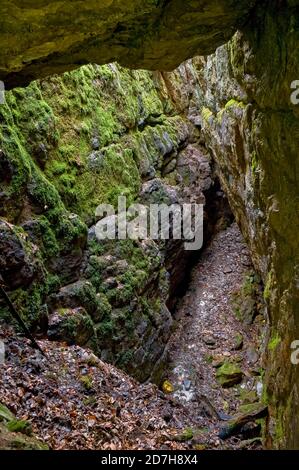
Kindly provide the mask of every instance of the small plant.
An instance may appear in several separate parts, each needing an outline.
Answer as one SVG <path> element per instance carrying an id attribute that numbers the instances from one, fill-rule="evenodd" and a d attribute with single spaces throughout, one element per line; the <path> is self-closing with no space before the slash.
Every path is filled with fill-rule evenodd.
<path id="1" fill-rule="evenodd" d="M 85 375 L 80 377 L 80 381 L 82 385 L 86 391 L 90 391 L 93 387 L 93 383 L 92 379 L 89 375 Z"/>

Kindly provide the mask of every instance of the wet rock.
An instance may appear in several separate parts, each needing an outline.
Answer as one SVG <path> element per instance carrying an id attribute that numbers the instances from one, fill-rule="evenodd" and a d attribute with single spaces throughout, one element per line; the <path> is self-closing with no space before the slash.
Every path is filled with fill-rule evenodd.
<path id="1" fill-rule="evenodd" d="M 185 186 L 193 186 L 193 192 L 194 191 L 206 191 L 212 186 L 211 167 L 210 162 L 208 157 L 201 148 L 191 144 L 189 144 L 186 148 L 179 153 L 177 163 L 177 169 L 178 173 L 182 178 L 182 180 Z M 194 188 L 195 183 L 197 188 Z"/>
<path id="2" fill-rule="evenodd" d="M 243 0 L 235 4 L 227 0 L 212 0 L 206 5 L 202 0 L 195 4 L 189 1 L 183 5 L 172 0 L 166 4 L 158 3 L 140 4 L 135 0 L 129 0 L 125 5 L 115 6 L 110 0 L 106 0 L 98 4 L 87 0 L 86 8 L 74 9 L 72 1 L 64 0 L 61 10 L 54 11 L 50 21 L 44 17 L 45 7 L 30 0 L 23 7 L 23 16 L 30 28 L 22 28 L 23 18 L 17 18 L 13 23 L 9 13 L 15 5 L 13 1 L 8 0 L 7 7 L 0 10 L 4 25 L 1 34 L 1 41 L 6 47 L 0 62 L 0 79 L 4 81 L 7 89 L 12 87 L 25 85 L 32 80 L 71 70 L 81 64 L 91 63 L 104 64 L 117 61 L 130 68 L 158 70 L 172 70 L 189 57 L 201 54 L 205 55 L 210 54 L 219 46 L 227 41 L 238 27 L 245 22 L 248 13 L 255 3 L 251 0 Z M 68 38 L 68 52 L 63 44 L 55 40 L 63 34 Z M 40 51 L 34 55 L 26 49 L 25 44 L 30 44 L 31 51 Z M 95 43 L 86 41 L 86 33 L 94 38 Z M 145 33 L 145 38 L 140 42 L 141 30 Z M 5 34 L 14 39 L 14 47 Z M 80 24 L 80 30 L 74 29 L 73 24 Z M 198 24 L 203 25 L 199 32 L 195 30 Z M 136 44 L 133 51 L 131 44 Z M 12 64 L 10 58 L 15 57 Z"/>
<path id="3" fill-rule="evenodd" d="M 216 377 L 217 381 L 221 384 L 222 387 L 226 388 L 231 387 L 241 382 L 243 377 L 243 373 L 238 365 L 231 362 L 226 362 L 216 370 Z"/>
<path id="4" fill-rule="evenodd" d="M 107 266 L 105 273 L 110 274 L 114 274 L 115 276 L 126 273 L 129 267 L 129 263 L 126 260 L 122 259 L 124 260 L 119 260 L 110 266 Z"/>
<path id="5" fill-rule="evenodd" d="M 39 163 L 41 167 L 44 167 L 48 157 L 48 152 L 47 147 L 43 142 L 39 143 L 33 151 L 33 152 Z"/>
<path id="6" fill-rule="evenodd" d="M 253 320 L 257 313 L 256 308 L 256 300 L 253 298 L 247 297 L 249 298 L 244 299 L 244 300 L 240 309 L 241 311 L 241 315 L 243 319 L 244 322 L 249 325 L 252 324 Z"/>
<path id="7" fill-rule="evenodd" d="M 104 281 L 102 285 L 105 290 L 113 289 L 118 287 L 118 283 L 116 278 L 112 277 L 109 277 Z"/>

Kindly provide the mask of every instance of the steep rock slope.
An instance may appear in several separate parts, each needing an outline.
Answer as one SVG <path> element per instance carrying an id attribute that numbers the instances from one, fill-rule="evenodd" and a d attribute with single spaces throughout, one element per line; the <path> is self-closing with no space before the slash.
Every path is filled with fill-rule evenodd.
<path id="1" fill-rule="evenodd" d="M 199 68 L 202 117 L 202 129 L 213 156 L 218 164 L 222 185 L 228 196 L 233 211 L 250 247 L 255 265 L 261 274 L 265 284 L 264 297 L 268 305 L 270 335 L 264 361 L 266 386 L 264 390 L 264 399 L 269 402 L 271 418 L 269 424 L 269 444 L 278 447 L 299 448 L 298 398 L 299 390 L 299 368 L 291 363 L 291 342 L 299 338 L 298 308 L 299 292 L 298 286 L 299 252 L 298 184 L 299 108 L 291 102 L 292 82 L 298 79 L 299 12 L 298 1 L 283 2 L 268 2 L 256 11 L 248 27 L 237 33 L 227 45 L 218 49 L 215 55 L 203 60 Z"/>
<path id="2" fill-rule="evenodd" d="M 188 0 L 182 3 L 181 0 L 128 0 L 124 2 L 120 0 L 82 1 L 59 0 L 55 1 L 43 0 L 2 0 L 0 8 L 0 40 L 1 44 L 0 67 L 0 79 L 5 81 L 7 88 L 18 85 L 28 84 L 31 80 L 55 73 L 61 73 L 87 63 L 96 63 L 101 64 L 116 61 L 129 67 L 166 70 L 173 69 L 183 61 L 199 53 L 210 53 L 230 38 L 238 26 L 244 22 L 250 9 L 254 4 L 255 0 L 226 0 L 198 1 Z"/>

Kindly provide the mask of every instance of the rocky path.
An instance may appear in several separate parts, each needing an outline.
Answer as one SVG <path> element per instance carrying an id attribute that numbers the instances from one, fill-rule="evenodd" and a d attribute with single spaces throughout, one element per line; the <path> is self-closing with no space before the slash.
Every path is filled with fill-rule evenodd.
<path id="1" fill-rule="evenodd" d="M 199 429 L 199 443 L 205 442 L 206 447 L 234 448 L 243 445 L 244 436 L 232 438 L 226 441 L 220 439 L 221 429 L 231 417 L 258 401 L 261 394 L 261 388 L 259 364 L 259 335 L 264 321 L 260 316 L 252 323 L 253 318 L 238 319 L 238 309 L 234 304 L 240 293 L 245 291 L 245 297 L 241 302 L 248 302 L 254 282 L 252 267 L 247 249 L 236 223 L 225 230 L 218 233 L 203 254 L 200 261 L 193 271 L 189 289 L 179 305 L 177 313 L 179 326 L 174 335 L 169 346 L 170 367 L 164 387 L 169 389 L 174 398 L 188 407 L 190 414 L 190 425 Z M 251 425 L 247 437 L 253 437 L 257 432 Z M 246 310 L 254 308 L 252 302 Z"/>

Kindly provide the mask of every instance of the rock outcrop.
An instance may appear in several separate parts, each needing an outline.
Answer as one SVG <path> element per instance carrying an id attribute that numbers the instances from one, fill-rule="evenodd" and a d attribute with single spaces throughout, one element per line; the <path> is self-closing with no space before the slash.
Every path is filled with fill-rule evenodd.
<path id="1" fill-rule="evenodd" d="M 216 54 L 202 60 L 199 67 L 201 100 L 202 130 L 212 155 L 218 165 L 222 186 L 229 198 L 230 204 L 250 248 L 255 266 L 261 275 L 265 284 L 264 298 L 268 306 L 270 329 L 269 341 L 265 353 L 265 377 L 264 400 L 269 403 L 270 417 L 268 431 L 269 445 L 282 448 L 299 448 L 298 398 L 299 394 L 299 367 L 291 363 L 291 342 L 299 338 L 298 306 L 299 294 L 298 272 L 299 266 L 298 170 L 299 126 L 299 107 L 291 102 L 292 82 L 298 79 L 299 1 L 283 2 L 266 2 L 257 9 L 248 26 L 236 34 L 228 44 L 218 49 Z"/>
<path id="2" fill-rule="evenodd" d="M 174 73 L 130 71 L 114 63 L 103 66 L 86 65 L 78 70 L 33 83 L 29 87 L 8 92 L 5 104 L 0 106 L 0 146 L 1 150 L 0 171 L 0 218 L 0 270 L 13 302 L 31 328 L 47 333 L 49 338 L 90 347 L 102 358 L 123 368 L 142 381 L 150 377 L 158 381 L 162 370 L 165 346 L 170 336 L 173 319 L 170 311 L 181 288 L 192 252 L 184 251 L 183 240 L 105 240 L 100 243 L 95 237 L 96 209 L 100 203 L 109 203 L 117 210 L 118 196 L 125 196 L 129 207 L 135 201 L 143 204 L 206 203 L 211 199 L 225 208 L 223 193 L 217 194 L 212 165 L 197 128 L 199 103 L 191 88 L 198 82 L 193 63 L 185 63 Z M 205 216 L 207 229 L 218 222 L 212 209 L 213 217 Z M 0 304 L 1 316 L 9 318 L 5 306 Z M 110 215 L 110 224 L 118 218 Z"/>
<path id="3" fill-rule="evenodd" d="M 61 73 L 87 63 L 103 64 L 116 61 L 128 67 L 167 70 L 173 69 L 185 60 L 199 53 L 204 54 L 210 53 L 230 38 L 238 26 L 244 23 L 251 8 L 256 2 L 252 0 L 228 0 L 196 1 L 188 0 L 183 3 L 179 0 L 128 0 L 124 2 L 118 0 L 84 1 L 59 0 L 54 2 L 49 0 L 36 1 L 32 0 L 2 0 L 0 8 L 0 41 L 1 45 L 0 68 L 0 80 L 4 81 L 7 88 L 27 84 L 34 79 L 57 73 Z"/>

